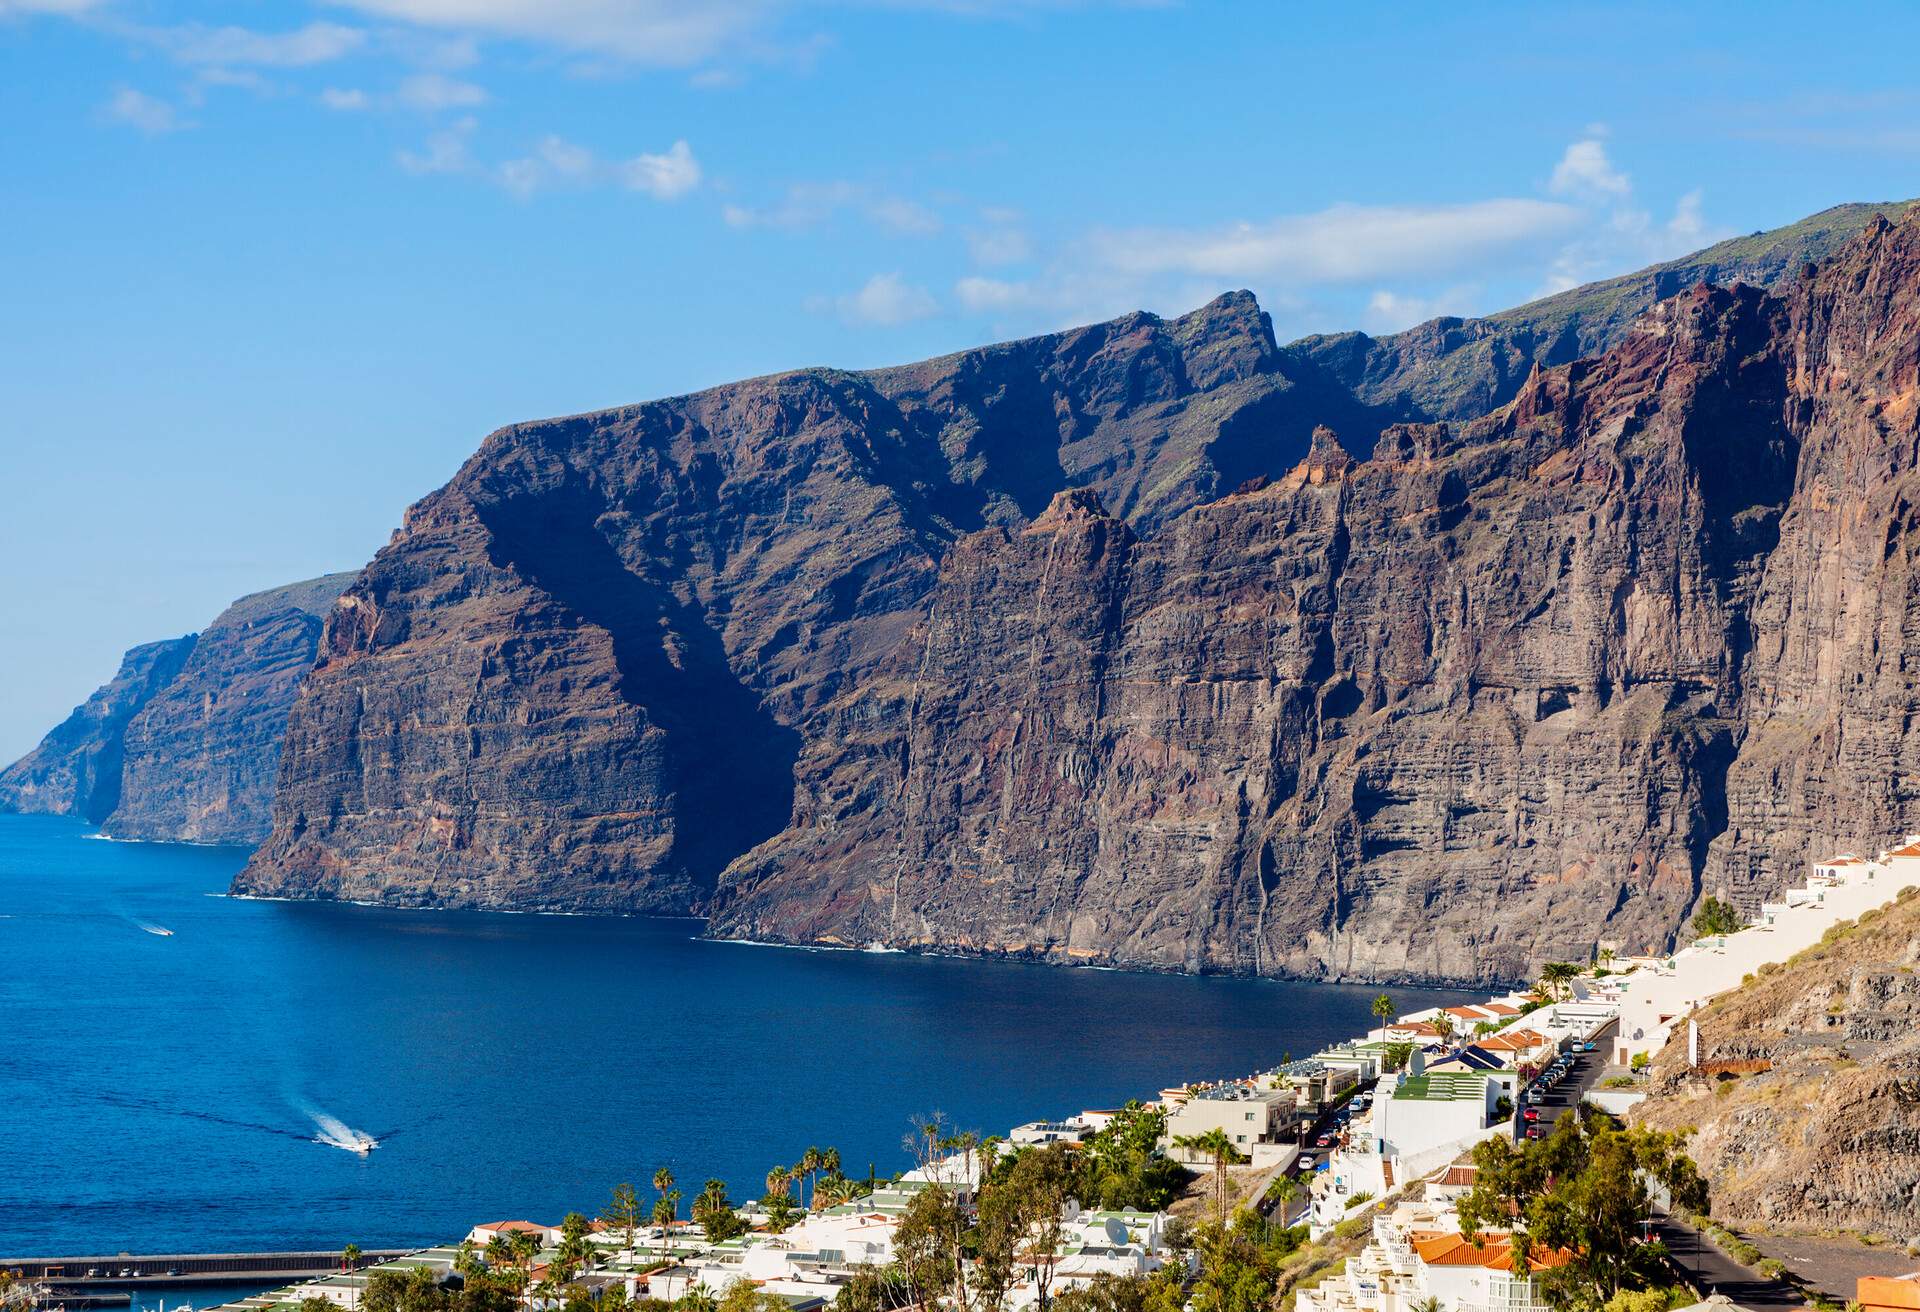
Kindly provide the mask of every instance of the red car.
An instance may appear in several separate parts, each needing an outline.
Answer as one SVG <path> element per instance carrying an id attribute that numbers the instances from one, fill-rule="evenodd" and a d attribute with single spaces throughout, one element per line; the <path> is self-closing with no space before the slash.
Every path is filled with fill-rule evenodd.
<path id="1" fill-rule="evenodd" d="M 1525 1133 L 1525 1137 L 1530 1140 L 1539 1138 L 1541 1133 L 1541 1127 L 1536 1123 L 1527 1125 Z"/>
<path id="2" fill-rule="evenodd" d="M 1540 1115 L 1540 1110 L 1536 1107 L 1527 1107 L 1523 1112 L 1523 1119 L 1530 1122 L 1537 1121 Z"/>
<path id="3" fill-rule="evenodd" d="M 1315 1141 L 1316 1147 L 1323 1148 L 1329 1147 L 1332 1143 L 1332 1136 L 1328 1134 L 1320 1134 Z"/>

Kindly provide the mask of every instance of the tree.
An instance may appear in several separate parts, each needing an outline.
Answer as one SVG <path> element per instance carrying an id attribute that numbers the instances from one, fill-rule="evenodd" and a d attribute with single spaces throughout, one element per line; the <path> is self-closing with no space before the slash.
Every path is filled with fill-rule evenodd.
<path id="1" fill-rule="evenodd" d="M 561 1239 L 556 1252 L 556 1279 L 560 1285 L 570 1284 L 580 1270 L 588 1264 L 590 1249 L 587 1239 L 590 1229 L 588 1219 L 578 1211 L 566 1213 L 561 1226 Z"/>
<path id="2" fill-rule="evenodd" d="M 802 1202 L 810 1206 L 812 1180 L 821 1168 L 823 1163 L 822 1151 L 816 1146 L 809 1146 L 792 1169 L 794 1176 L 803 1180 L 804 1186 Z"/>
<path id="3" fill-rule="evenodd" d="M 1539 987 L 1552 1000 L 1560 1000 L 1564 995 L 1569 982 L 1582 973 L 1580 966 L 1570 962 L 1548 962 L 1541 969 Z"/>
<path id="4" fill-rule="evenodd" d="M 788 1304 L 777 1295 L 765 1292 L 750 1280 L 737 1278 L 725 1290 L 718 1301 L 716 1312 L 788 1312 Z"/>
<path id="5" fill-rule="evenodd" d="M 624 1234 L 625 1246 L 630 1255 L 635 1246 L 635 1234 L 640 1221 L 641 1207 L 636 1191 L 630 1182 L 622 1182 L 614 1187 L 609 1203 L 602 1211 L 600 1219 L 609 1226 Z"/>
<path id="6" fill-rule="evenodd" d="M 1166 1129 L 1166 1112 L 1143 1107 L 1136 1099 L 1118 1111 L 1107 1125 L 1084 1143 L 1078 1157 L 1082 1173 L 1075 1196 L 1099 1207 L 1123 1210 L 1164 1211 L 1181 1193 L 1190 1174 L 1185 1167 L 1165 1156 L 1158 1147 Z"/>
<path id="7" fill-rule="evenodd" d="M 362 1250 L 357 1244 L 351 1242 L 344 1246 L 342 1253 L 342 1265 L 350 1275 L 357 1270 L 362 1256 Z M 357 1307 L 358 1299 L 357 1294 L 351 1286 L 349 1288 L 350 1306 Z"/>
<path id="8" fill-rule="evenodd" d="M 1063 1247 L 1065 1203 L 1074 1193 L 1078 1170 L 1073 1149 L 1057 1142 L 1045 1147 L 1027 1147 L 1014 1154 L 1008 1167 L 983 1186 L 978 1203 L 978 1223 L 972 1245 L 974 1252 L 974 1287 L 984 1308 L 998 1308 L 1022 1268 L 1030 1270 L 1038 1306 L 1044 1312 Z"/>
<path id="9" fill-rule="evenodd" d="M 1174 1144 L 1191 1153 L 1197 1153 L 1210 1159 L 1213 1165 L 1215 1200 L 1220 1219 L 1224 1224 L 1226 1217 L 1227 1164 L 1245 1161 L 1223 1129 L 1216 1127 L 1202 1134 L 1176 1137 Z"/>
<path id="10" fill-rule="evenodd" d="M 654 1209 L 653 1218 L 656 1224 L 664 1224 L 664 1236 L 670 1240 L 672 1228 L 677 1218 L 678 1193 L 673 1191 L 675 1176 L 670 1168 L 663 1166 L 656 1170 L 652 1183 L 660 1198 Z M 662 1221 L 664 1208 L 664 1223 Z"/>
<path id="11" fill-rule="evenodd" d="M 911 1292 L 899 1264 L 885 1266 L 861 1265 L 854 1267 L 847 1283 L 842 1286 L 833 1304 L 835 1312 L 898 1312 L 911 1304 Z"/>
<path id="12" fill-rule="evenodd" d="M 962 1294 L 957 1306 L 966 1307 L 964 1279 L 960 1279 L 960 1268 L 953 1259 L 955 1231 L 964 1231 L 965 1219 L 955 1201 L 946 1189 L 936 1186 L 916 1191 L 894 1232 L 894 1251 L 909 1303 L 927 1307 L 958 1286 Z"/>
<path id="13" fill-rule="evenodd" d="M 1707 896 L 1693 918 L 1693 925 L 1697 935 L 1703 937 L 1730 934 L 1738 931 L 1744 926 L 1736 907 L 1713 896 Z"/>
<path id="14" fill-rule="evenodd" d="M 765 1183 L 768 1195 L 788 1195 L 793 1179 L 791 1168 L 784 1165 L 776 1165 L 766 1174 Z"/>
<path id="15" fill-rule="evenodd" d="M 1372 1015 L 1381 1021 L 1381 1039 L 1384 1043 L 1387 1024 L 1396 1014 L 1392 999 L 1388 994 L 1382 993 L 1375 998 L 1371 1006 Z"/>
<path id="16" fill-rule="evenodd" d="M 1666 1134 L 1643 1126 L 1624 1128 L 1603 1113 L 1563 1114 L 1548 1137 L 1516 1145 L 1499 1136 L 1483 1142 L 1474 1149 L 1475 1186 L 1456 1204 L 1463 1233 L 1476 1236 L 1486 1230 L 1511 1230 L 1514 1274 L 1529 1275 L 1536 1246 L 1570 1251 L 1571 1260 L 1538 1277 L 1549 1300 L 1559 1307 L 1602 1305 L 1625 1289 L 1644 1289 L 1664 1279 L 1658 1247 L 1640 1243 L 1641 1226 L 1651 1211 L 1650 1181 L 1666 1188 L 1674 1206 L 1704 1212 L 1708 1203 L 1708 1186 L 1684 1150 L 1685 1134 Z"/>
<path id="17" fill-rule="evenodd" d="M 1443 1010 L 1434 1015 L 1432 1023 L 1439 1035 L 1443 1046 L 1451 1047 L 1452 1041 L 1456 1033 L 1457 1025 L 1456 1019 L 1449 1013 Z"/>
<path id="18" fill-rule="evenodd" d="M 711 1177 L 706 1181 L 700 1194 L 695 1197 L 691 1209 L 694 1220 L 701 1225 L 710 1241 L 724 1242 L 746 1231 L 748 1225 L 738 1215 L 728 1195 L 724 1181 Z"/>

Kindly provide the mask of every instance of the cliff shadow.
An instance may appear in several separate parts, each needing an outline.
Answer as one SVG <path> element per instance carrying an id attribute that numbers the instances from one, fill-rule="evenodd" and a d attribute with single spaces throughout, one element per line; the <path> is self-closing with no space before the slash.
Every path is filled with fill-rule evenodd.
<path id="1" fill-rule="evenodd" d="M 609 635 L 617 663 L 619 693 L 666 733 L 675 831 L 669 860 L 708 892 L 732 859 L 785 829 L 791 817 L 800 734 L 775 720 L 756 695 L 735 676 L 720 640 L 697 608 L 683 603 L 667 587 L 631 572 L 596 523 L 608 507 L 599 495 L 572 479 L 560 488 L 478 508 L 493 540 L 495 564 L 515 569 L 562 605 Z"/>

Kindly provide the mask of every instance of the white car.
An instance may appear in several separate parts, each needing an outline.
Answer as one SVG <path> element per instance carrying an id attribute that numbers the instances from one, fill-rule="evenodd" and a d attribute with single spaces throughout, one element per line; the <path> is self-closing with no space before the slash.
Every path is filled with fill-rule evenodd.
<path id="1" fill-rule="evenodd" d="M 1297 1169 L 1304 1171 L 1311 1171 L 1315 1169 L 1318 1160 L 1312 1153 L 1305 1153 L 1300 1156 L 1297 1163 Z"/>

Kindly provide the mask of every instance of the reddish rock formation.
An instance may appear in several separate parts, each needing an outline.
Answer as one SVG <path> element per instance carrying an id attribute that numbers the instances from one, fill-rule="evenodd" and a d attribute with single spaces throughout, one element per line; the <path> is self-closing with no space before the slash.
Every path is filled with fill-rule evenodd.
<path id="1" fill-rule="evenodd" d="M 235 886 L 243 890 L 455 904 L 713 911 L 715 932 L 806 940 L 890 942 L 1179 969 L 1453 978 L 1517 975 L 1544 957 L 1664 941 L 1705 887 L 1750 893 L 1825 843 L 1866 844 L 1911 822 L 1912 575 L 1919 224 L 1881 224 L 1782 294 L 1698 287 L 1660 304 L 1601 357 L 1530 372 L 1509 405 L 1472 424 L 1387 426 L 1279 351 L 1244 295 L 1167 324 L 1144 316 L 894 371 L 786 374 L 648 406 L 502 430 L 444 490 L 422 502 L 337 610 L 290 724 L 273 836 Z"/>

